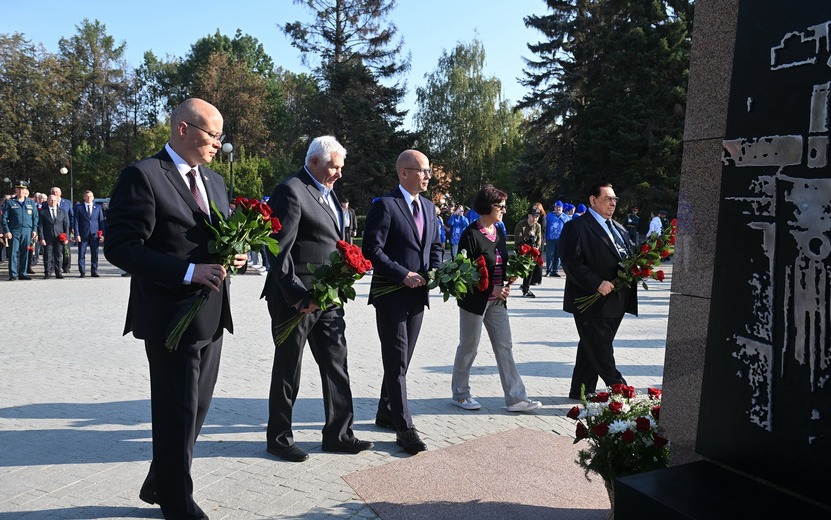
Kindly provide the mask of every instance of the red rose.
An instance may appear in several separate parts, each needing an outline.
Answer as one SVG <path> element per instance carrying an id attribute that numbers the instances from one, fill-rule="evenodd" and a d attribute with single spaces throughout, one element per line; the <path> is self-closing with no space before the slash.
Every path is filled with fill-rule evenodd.
<path id="1" fill-rule="evenodd" d="M 102 230 L 98 230 L 97 235 L 99 238 L 103 237 L 103 232 Z"/>
<path id="2" fill-rule="evenodd" d="M 591 431 L 598 437 L 603 437 L 607 434 L 609 430 L 609 426 L 604 422 L 600 422 L 592 427 Z"/>
<path id="3" fill-rule="evenodd" d="M 635 388 L 632 386 L 624 385 L 621 392 L 624 398 L 634 398 L 635 396 Z"/>
<path id="4" fill-rule="evenodd" d="M 578 422 L 576 427 L 576 431 L 575 436 L 576 437 L 575 442 L 583 439 L 588 437 L 589 432 L 586 426 L 582 422 Z"/>
<path id="5" fill-rule="evenodd" d="M 656 249 L 660 250 L 664 245 L 662 241 L 660 240 L 656 240 L 655 246 L 655 250 Z"/>
<path id="6" fill-rule="evenodd" d="M 670 255 L 670 254 L 669 250 L 662 250 L 660 255 L 662 259 L 665 259 L 669 257 Z"/>
<path id="7" fill-rule="evenodd" d="M 251 208 L 255 208 L 259 205 L 260 201 L 259 200 L 255 198 L 252 198 L 248 200 L 249 206 Z"/>
<path id="8" fill-rule="evenodd" d="M 623 407 L 623 403 L 619 401 L 612 401 L 609 405 L 608 407 L 611 412 L 616 415 L 621 413 Z"/>
<path id="9" fill-rule="evenodd" d="M 657 447 L 663 447 L 667 445 L 669 441 L 665 438 L 661 436 L 656 433 L 653 433 L 652 437 L 654 442 Z"/>
<path id="10" fill-rule="evenodd" d="M 567 417 L 571 419 L 577 420 L 579 416 L 580 412 L 580 407 L 575 405 L 571 408 L 567 414 Z"/>
<path id="11" fill-rule="evenodd" d="M 248 200 L 247 198 L 239 196 L 234 201 L 235 206 L 247 208 Z"/>
<path id="12" fill-rule="evenodd" d="M 262 216 L 268 218 L 272 215 L 272 210 L 270 206 L 266 203 L 262 202 L 257 206 L 257 208 Z"/>
<path id="13" fill-rule="evenodd" d="M 665 277 L 664 271 L 663 270 L 659 270 L 655 272 L 655 277 L 659 282 L 663 282 Z"/>
<path id="14" fill-rule="evenodd" d="M 675 245 L 676 241 L 676 237 L 674 235 L 670 237 L 669 242 L 671 245 Z"/>
<path id="15" fill-rule="evenodd" d="M 617 384 L 612 384 L 610 388 L 611 388 L 612 394 L 614 394 L 618 395 L 622 394 L 622 389 L 624 385 L 619 383 Z"/>
<path id="16" fill-rule="evenodd" d="M 592 402 L 596 402 L 600 403 L 609 401 L 610 394 L 607 392 L 597 392 L 593 398 L 592 397 Z"/>
<path id="17" fill-rule="evenodd" d="M 482 254 L 477 259 L 477 265 L 480 278 L 479 281 L 478 290 L 483 293 L 487 288 L 489 284 L 489 274 L 486 260 Z"/>
<path id="18" fill-rule="evenodd" d="M 540 258 L 541 253 L 540 252 L 537 248 L 533 247 L 531 249 L 531 256 L 536 259 Z"/>
<path id="19" fill-rule="evenodd" d="M 364 270 L 365 272 L 371 270 L 372 268 L 372 264 L 370 260 L 364 259 L 364 265 L 363 263 Z"/>
<path id="20" fill-rule="evenodd" d="M 632 443 L 635 439 L 635 432 L 630 429 L 628 429 L 622 433 L 621 438 L 622 442 L 627 443 Z"/>
<path id="21" fill-rule="evenodd" d="M 282 228 L 281 222 L 280 222 L 279 218 L 275 217 L 274 217 L 270 219 L 270 220 L 272 231 L 272 233 L 278 233 Z"/>
<path id="22" fill-rule="evenodd" d="M 67 238 L 66 233 L 60 233 L 58 236 L 58 240 L 62 243 L 64 244 L 67 242 Z"/>
<path id="23" fill-rule="evenodd" d="M 649 387 L 647 391 L 647 392 L 650 397 L 657 398 L 661 397 L 662 393 L 662 390 L 654 387 Z"/>
<path id="24" fill-rule="evenodd" d="M 539 266 L 543 266 L 543 260 L 541 256 L 539 256 L 536 258 L 536 262 Z"/>
<path id="25" fill-rule="evenodd" d="M 530 246 L 526 244 L 522 244 L 520 247 L 519 252 L 522 255 L 527 255 L 531 252 L 531 248 Z"/>
<path id="26" fill-rule="evenodd" d="M 672 219 L 671 221 L 671 225 L 673 228 L 677 227 L 677 219 Z"/>
<path id="27" fill-rule="evenodd" d="M 653 407 L 651 411 L 651 415 L 656 419 L 654 420 L 659 420 L 660 412 L 660 405 L 657 405 Z"/>
<path id="28" fill-rule="evenodd" d="M 649 267 L 645 267 L 641 269 L 639 274 L 641 278 L 649 277 L 651 273 L 651 269 Z"/>
<path id="29" fill-rule="evenodd" d="M 640 276 L 640 274 L 641 270 L 639 266 L 635 265 L 631 267 L 630 271 L 632 275 L 636 277 Z"/>
<path id="30" fill-rule="evenodd" d="M 648 432 L 651 428 L 651 423 L 649 419 L 645 417 L 638 417 L 636 420 L 636 427 L 638 431 L 643 432 Z"/>
<path id="31" fill-rule="evenodd" d="M 643 253 L 649 253 L 651 249 L 650 245 L 648 243 L 644 243 L 641 247 L 640 251 Z"/>
<path id="32" fill-rule="evenodd" d="M 338 251 L 343 252 L 347 251 L 348 250 L 350 245 L 348 242 L 342 240 L 338 240 L 336 246 Z"/>

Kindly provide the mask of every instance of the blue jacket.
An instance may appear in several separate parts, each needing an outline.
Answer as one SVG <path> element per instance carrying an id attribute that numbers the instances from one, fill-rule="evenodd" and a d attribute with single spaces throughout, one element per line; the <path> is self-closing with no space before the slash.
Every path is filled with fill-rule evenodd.
<path id="1" fill-rule="evenodd" d="M 75 205 L 74 213 L 73 230 L 76 236 L 80 236 L 83 239 L 97 235 L 99 231 L 104 231 L 104 217 L 103 208 L 99 205 L 93 204 L 91 216 L 87 211 L 86 203 L 79 203 Z"/>
<path id="2" fill-rule="evenodd" d="M 547 213 L 546 222 L 546 240 L 559 240 L 564 224 L 572 219 L 566 214 L 562 212 L 559 216 L 554 211 Z"/>

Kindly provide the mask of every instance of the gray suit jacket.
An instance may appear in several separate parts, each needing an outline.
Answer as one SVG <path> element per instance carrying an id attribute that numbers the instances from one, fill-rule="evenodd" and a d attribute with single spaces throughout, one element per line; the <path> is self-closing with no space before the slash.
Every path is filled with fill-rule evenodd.
<path id="1" fill-rule="evenodd" d="M 338 214 L 325 202 L 320 191 L 305 168 L 301 168 L 296 174 L 286 179 L 276 187 L 269 201 L 269 205 L 282 224 L 282 230 L 275 235 L 282 251 L 275 258 L 268 253 L 271 267 L 262 294 L 267 300 L 276 299 L 289 306 L 294 306 L 300 302 L 306 305 L 313 276 L 307 264 L 317 267 L 329 262 L 329 255 L 337 249 L 337 241 L 345 239 L 339 224 L 342 220 L 342 212 L 337 195 L 332 191 Z"/>

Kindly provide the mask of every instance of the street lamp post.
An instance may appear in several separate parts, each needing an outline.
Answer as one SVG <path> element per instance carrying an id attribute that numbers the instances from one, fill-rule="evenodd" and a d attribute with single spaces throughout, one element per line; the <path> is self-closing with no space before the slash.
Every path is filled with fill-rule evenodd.
<path id="1" fill-rule="evenodd" d="M 228 155 L 230 166 L 229 196 L 229 200 L 233 202 L 234 196 L 234 185 L 233 170 L 234 156 L 233 152 L 234 148 L 232 144 L 227 142 L 222 145 L 222 151 Z"/>
<path id="2" fill-rule="evenodd" d="M 75 204 L 74 193 L 74 186 L 72 168 L 72 160 L 69 156 L 69 170 L 65 166 L 61 167 L 59 171 L 61 175 L 66 175 L 68 172 L 70 176 L 70 198 L 71 204 Z"/>

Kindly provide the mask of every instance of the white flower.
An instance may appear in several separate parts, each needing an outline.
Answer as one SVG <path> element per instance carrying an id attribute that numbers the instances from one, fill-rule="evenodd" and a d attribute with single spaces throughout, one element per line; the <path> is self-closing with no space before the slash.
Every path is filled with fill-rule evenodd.
<path id="1" fill-rule="evenodd" d="M 630 422 L 618 419 L 612 422 L 609 426 L 609 433 L 621 433 L 625 431 L 630 428 Z"/>
<path id="2" fill-rule="evenodd" d="M 593 417 L 601 414 L 606 408 L 606 403 L 600 403 L 590 402 L 586 404 L 586 416 Z"/>

